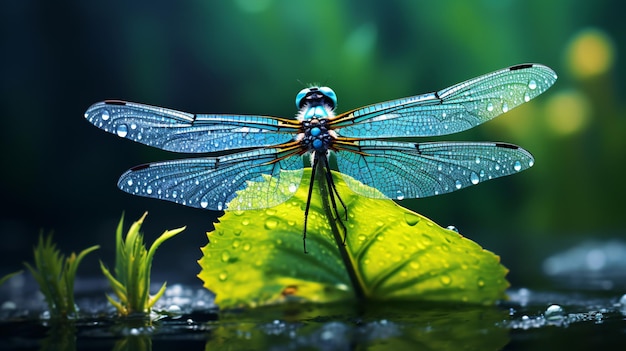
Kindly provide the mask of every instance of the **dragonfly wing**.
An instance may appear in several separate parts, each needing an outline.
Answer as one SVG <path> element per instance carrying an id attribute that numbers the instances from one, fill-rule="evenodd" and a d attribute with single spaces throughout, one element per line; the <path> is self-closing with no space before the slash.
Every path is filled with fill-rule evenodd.
<path id="1" fill-rule="evenodd" d="M 275 149 L 260 149 L 218 157 L 210 157 L 169 161 L 140 165 L 129 170 L 119 178 L 118 187 L 122 190 L 131 194 L 171 201 L 187 206 L 215 210 L 244 210 L 271 207 L 281 203 L 293 196 L 301 181 L 303 161 L 300 155 L 280 152 Z M 237 197 L 239 191 L 249 187 L 254 187 L 253 191 L 247 191 L 244 195 Z"/>
<path id="2" fill-rule="evenodd" d="M 371 140 L 356 141 L 353 150 L 343 149 L 336 152 L 337 162 L 340 172 L 348 176 L 344 178 L 352 190 L 361 195 L 374 198 L 390 198 L 397 199 L 426 197 L 451 192 L 492 179 L 516 173 L 532 166 L 534 162 L 532 155 L 520 147 L 511 144 L 486 142 L 454 142 L 408 143 Z"/>
<path id="3" fill-rule="evenodd" d="M 557 79 L 556 73 L 546 66 L 535 64 L 524 64 L 514 66 L 478 77 L 437 92 L 399 99 L 368 106 L 339 115 L 333 122 L 333 126 L 341 136 L 363 138 L 383 138 L 435 136 L 455 133 L 468 129 L 485 122 L 530 100 L 547 90 Z"/>
<path id="4" fill-rule="evenodd" d="M 112 100 L 108 100 L 91 105 L 85 113 L 85 118 L 99 128 L 122 137 L 151 146 L 170 151 L 189 153 L 202 153 L 223 151 L 227 150 L 275 145 L 291 140 L 296 133 L 299 126 L 297 121 L 287 120 L 274 117 L 249 115 L 210 115 L 192 114 L 169 109 L 136 103 Z"/>

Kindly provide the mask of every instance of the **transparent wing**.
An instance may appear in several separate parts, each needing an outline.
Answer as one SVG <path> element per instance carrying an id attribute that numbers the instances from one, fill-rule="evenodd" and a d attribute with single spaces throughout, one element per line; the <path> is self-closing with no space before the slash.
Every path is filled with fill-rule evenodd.
<path id="1" fill-rule="evenodd" d="M 297 132 L 300 123 L 295 121 L 266 116 L 244 115 L 208 115 L 192 114 L 164 108 L 123 101 L 108 100 L 91 105 L 85 113 L 85 118 L 99 128 L 122 137 L 151 146 L 174 152 L 197 153 L 215 152 L 235 149 L 277 145 L 291 140 Z"/>
<path id="2" fill-rule="evenodd" d="M 131 194 L 175 202 L 187 206 L 215 210 L 234 209 L 244 210 L 271 207 L 281 203 L 292 197 L 298 187 L 302 177 L 303 160 L 297 153 L 279 152 L 275 149 L 260 149 L 218 157 L 214 157 L 176 160 L 141 165 L 130 169 L 119 178 L 118 187 L 122 190 Z M 243 198 L 239 197 L 234 201 L 230 202 L 237 196 L 237 192 L 249 186 L 254 186 L 254 191 L 247 191 Z"/>
<path id="3" fill-rule="evenodd" d="M 390 198 L 397 199 L 426 197 L 451 192 L 492 179 L 519 172 L 532 166 L 534 162 L 532 155 L 518 146 L 504 143 L 474 142 L 403 143 L 372 140 L 356 141 L 352 150 L 343 149 L 336 152 L 337 162 L 340 172 L 349 176 L 344 178 L 352 190 L 361 195 L 374 198 Z M 361 183 L 355 182 L 351 177 Z"/>
<path id="4" fill-rule="evenodd" d="M 504 69 L 469 80 L 440 91 L 371 105 L 339 115 L 333 122 L 333 126 L 341 136 L 363 138 L 419 137 L 444 135 L 463 131 L 485 122 L 532 99 L 547 90 L 557 79 L 556 73 L 546 66 L 535 64 L 523 64 Z"/>

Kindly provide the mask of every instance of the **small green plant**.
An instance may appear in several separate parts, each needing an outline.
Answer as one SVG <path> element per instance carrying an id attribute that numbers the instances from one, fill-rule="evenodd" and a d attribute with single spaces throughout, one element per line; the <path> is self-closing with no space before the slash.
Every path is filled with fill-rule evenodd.
<path id="1" fill-rule="evenodd" d="M 101 260 L 100 265 L 103 273 L 109 281 L 115 294 L 119 301 L 107 295 L 109 301 L 117 310 L 120 315 L 125 316 L 135 313 L 148 313 L 153 305 L 164 294 L 166 287 L 165 282 L 156 294 L 151 296 L 149 292 L 152 261 L 157 248 L 165 241 L 183 231 L 185 227 L 165 231 L 152 245 L 148 251 L 145 247 L 143 236 L 139 231 L 147 214 L 147 211 L 140 219 L 132 224 L 124 240 L 122 236 L 124 215 L 120 220 L 116 232 L 116 247 L 115 278 Z"/>
<path id="2" fill-rule="evenodd" d="M 52 235 L 48 235 L 44 240 L 43 234 L 40 234 L 38 243 L 34 250 L 34 267 L 28 263 L 24 263 L 38 283 L 48 305 L 50 312 L 51 318 L 66 318 L 76 316 L 77 312 L 77 308 L 74 302 L 74 296 L 73 292 L 76 273 L 78 266 L 84 257 L 89 253 L 99 248 L 99 245 L 92 246 L 82 251 L 77 255 L 73 253 L 67 258 L 60 252 L 52 241 Z"/>

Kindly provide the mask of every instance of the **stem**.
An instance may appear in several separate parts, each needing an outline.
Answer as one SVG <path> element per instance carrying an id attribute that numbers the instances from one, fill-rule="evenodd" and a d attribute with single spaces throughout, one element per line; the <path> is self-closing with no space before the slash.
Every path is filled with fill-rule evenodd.
<path id="1" fill-rule="evenodd" d="M 322 207 L 329 221 L 330 227 L 341 256 L 343 262 L 351 282 L 355 295 L 356 299 L 360 301 L 365 299 L 365 295 L 347 250 L 347 244 L 345 244 L 336 222 L 334 214 L 329 202 L 329 197 L 334 196 L 332 189 L 328 189 L 329 184 L 326 178 L 326 173 L 327 171 L 332 178 L 332 173 L 330 173 L 330 169 L 323 167 L 321 163 L 317 163 L 318 167 L 320 167 L 316 175 L 316 180 L 319 185 L 322 202 Z M 348 234 L 346 229 L 346 235 Z M 337 217 L 339 217 L 338 212 Z"/>

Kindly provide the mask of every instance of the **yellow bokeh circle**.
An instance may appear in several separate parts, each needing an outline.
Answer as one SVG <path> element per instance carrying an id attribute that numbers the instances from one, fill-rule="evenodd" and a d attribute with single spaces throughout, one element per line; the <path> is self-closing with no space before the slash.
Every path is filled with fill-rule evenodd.
<path id="1" fill-rule="evenodd" d="M 608 71 L 612 66 L 614 62 L 614 46 L 610 38 L 604 31 L 594 28 L 587 28 L 577 33 L 571 40 L 566 50 L 566 61 L 571 72 L 575 77 L 583 79 L 599 75 Z"/>

